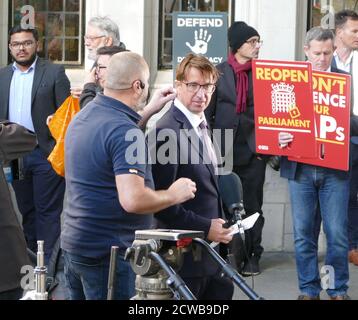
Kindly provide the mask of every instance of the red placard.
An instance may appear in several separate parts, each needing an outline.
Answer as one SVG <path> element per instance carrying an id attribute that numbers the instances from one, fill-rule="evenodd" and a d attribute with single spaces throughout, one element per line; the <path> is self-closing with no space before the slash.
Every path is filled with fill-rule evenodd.
<path id="1" fill-rule="evenodd" d="M 349 171 L 349 152 L 350 130 L 351 75 L 334 73 L 320 72 L 313 71 L 313 98 L 315 114 L 316 130 L 316 143 L 317 157 L 312 159 L 303 157 L 290 157 L 289 160 L 330 168 Z"/>
<path id="2" fill-rule="evenodd" d="M 255 107 L 256 152 L 263 154 L 312 157 L 316 157 L 315 138 L 314 111 L 312 97 L 312 71 L 311 64 L 306 62 L 271 61 L 263 60 L 255 60 L 253 63 L 253 76 Z M 295 139 L 287 148 L 280 148 L 278 141 L 278 136 L 279 132 L 289 132 L 295 135 Z"/>

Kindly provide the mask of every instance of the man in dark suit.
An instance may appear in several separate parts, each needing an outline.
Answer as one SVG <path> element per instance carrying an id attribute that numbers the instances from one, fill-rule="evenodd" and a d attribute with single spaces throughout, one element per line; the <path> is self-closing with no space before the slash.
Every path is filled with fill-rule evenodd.
<path id="1" fill-rule="evenodd" d="M 156 190 L 166 189 L 178 178 L 186 177 L 191 179 L 196 183 L 197 191 L 195 198 L 185 203 L 168 208 L 155 215 L 159 227 L 174 229 L 195 230 L 204 231 L 207 240 L 223 243 L 231 242 L 230 229 L 223 228 L 222 210 L 217 181 L 217 161 L 213 152 L 213 146 L 207 133 L 207 127 L 204 112 L 215 89 L 218 73 L 214 66 L 203 56 L 189 54 L 178 67 L 176 77 L 177 98 L 167 113 L 157 122 L 155 135 L 159 136 L 169 134 L 169 142 L 156 138 L 156 143 L 150 146 L 152 151 L 159 151 L 151 154 L 155 160 L 152 169 Z M 192 253 L 185 254 L 183 266 L 179 273 L 197 298 L 206 300 L 219 299 L 232 299 L 233 287 L 229 280 L 220 276 L 220 270 L 207 253 L 203 252 L 201 261 L 194 261 Z M 174 151 L 169 156 L 170 160 L 168 164 L 164 164 L 166 159 L 160 159 L 161 155 L 160 149 L 167 143 L 171 144 L 169 152 Z"/>
<path id="2" fill-rule="evenodd" d="M 52 248 L 60 234 L 60 216 L 62 211 L 65 185 L 65 181 L 55 173 L 47 159 L 55 144 L 46 124 L 47 117 L 53 114 L 70 94 L 70 84 L 63 67 L 43 60 L 37 56 L 38 42 L 38 32 L 34 29 L 23 29 L 19 26 L 15 26 L 9 32 L 9 47 L 14 63 L 0 70 L 0 117 L 22 125 L 37 134 L 38 145 L 33 152 L 22 159 L 23 166 L 22 171 L 24 179 L 13 183 L 19 208 L 23 216 L 23 226 L 28 245 L 31 250 L 36 250 L 36 240 L 45 240 L 45 255 L 47 260 L 51 253 Z"/>
<path id="3" fill-rule="evenodd" d="M 37 143 L 36 136 L 23 127 L 19 125 L 5 121 L 0 121 L 0 262 L 0 300 L 16 300 L 22 297 L 22 289 L 20 288 L 21 274 L 21 268 L 29 263 L 24 235 L 17 218 L 3 170 L 3 165 L 7 165 L 11 161 L 33 150 Z"/>
<path id="4" fill-rule="evenodd" d="M 228 39 L 231 50 L 228 60 L 217 66 L 221 75 L 217 84 L 217 88 L 205 113 L 212 128 L 217 129 L 232 129 L 234 136 L 233 150 L 222 150 L 223 155 L 228 152 L 233 152 L 233 171 L 238 174 L 241 180 L 243 189 L 243 203 L 247 217 L 258 212 L 260 216 L 253 228 L 247 231 L 245 241 L 247 254 L 244 259 L 240 258 L 240 248 L 235 246 L 233 241 L 233 250 L 237 259 L 238 269 L 244 276 L 256 275 L 260 274 L 259 261 L 264 249 L 261 245 L 264 220 L 262 209 L 263 201 L 263 188 L 265 179 L 266 163 L 256 152 L 253 87 L 252 76 L 252 59 L 258 58 L 260 48 L 262 43 L 259 33 L 253 28 L 240 20 L 231 26 L 228 32 Z M 225 146 L 223 134 L 221 146 Z"/>
<path id="5" fill-rule="evenodd" d="M 298 300 L 318 300 L 322 289 L 318 261 L 318 239 L 320 223 L 322 217 L 323 225 L 327 240 L 327 251 L 325 265 L 329 267 L 328 271 L 329 282 L 326 290 L 331 300 L 346 300 L 350 299 L 347 294 L 349 277 L 348 262 L 348 246 L 347 215 L 349 192 L 349 176 L 348 172 L 290 161 L 284 156 L 281 162 L 281 176 L 287 178 L 289 182 L 296 256 L 296 261 L 300 294 Z M 331 66 L 334 50 L 334 35 L 332 31 L 316 26 L 307 32 L 304 50 L 308 60 L 312 63 L 312 70 L 345 73 Z M 279 135 L 279 143 L 283 149 L 295 138 L 292 134 L 282 131 Z M 350 122 L 357 121 L 353 117 Z"/>

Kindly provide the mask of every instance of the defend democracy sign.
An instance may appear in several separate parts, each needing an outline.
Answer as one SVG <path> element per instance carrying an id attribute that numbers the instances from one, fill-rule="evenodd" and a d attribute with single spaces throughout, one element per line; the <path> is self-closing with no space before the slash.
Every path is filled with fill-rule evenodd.
<path id="1" fill-rule="evenodd" d="M 177 65 L 184 59 L 186 55 L 190 53 L 201 54 L 207 57 L 212 63 L 216 65 L 224 61 L 227 56 L 227 40 L 228 18 L 227 13 L 217 13 L 213 12 L 207 13 L 191 13 L 173 12 L 173 69 L 176 70 Z"/>
<path id="2" fill-rule="evenodd" d="M 253 76 L 255 108 L 256 149 L 258 153 L 274 155 L 316 157 L 314 122 L 314 113 L 312 97 L 312 70 L 311 63 L 301 62 L 275 61 L 253 60 Z M 289 132 L 295 135 L 294 141 L 286 148 L 280 148 L 278 141 L 279 132 Z"/>
<path id="3" fill-rule="evenodd" d="M 320 166 L 347 171 L 349 170 L 349 152 L 350 130 L 350 101 L 351 75 L 313 71 L 313 98 L 315 114 L 316 130 L 316 149 L 319 156 L 314 159 L 290 157 L 289 160 Z"/>

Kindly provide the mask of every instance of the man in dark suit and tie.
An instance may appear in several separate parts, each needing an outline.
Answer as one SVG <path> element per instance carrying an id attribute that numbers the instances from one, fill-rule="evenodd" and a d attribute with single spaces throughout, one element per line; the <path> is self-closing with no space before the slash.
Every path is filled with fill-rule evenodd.
<path id="1" fill-rule="evenodd" d="M 218 77 L 218 73 L 214 66 L 203 56 L 189 54 L 178 67 L 176 77 L 177 98 L 169 110 L 158 122 L 156 126 L 156 143 L 150 146 L 152 151 L 158 151 L 158 155 L 152 152 L 152 161 L 156 157 L 152 169 L 156 190 L 167 189 L 177 178 L 186 177 L 191 179 L 196 183 L 197 191 L 195 198 L 185 203 L 168 208 L 155 215 L 159 227 L 166 228 L 204 231 L 207 240 L 223 243 L 227 243 L 231 241 L 230 229 L 225 229 L 223 225 L 221 201 L 219 194 L 216 171 L 218 162 L 213 151 L 213 146 L 207 135 L 207 126 L 204 112 L 210 101 Z M 202 252 L 202 257 L 201 261 L 194 261 L 192 253 L 185 254 L 183 266 L 179 273 L 193 293 L 199 299 L 208 300 L 219 299 L 217 300 L 231 299 L 233 294 L 233 287 L 231 282 L 226 278 L 221 277 L 219 268 L 206 252 Z M 166 164 L 159 151 L 163 146 L 170 143 L 170 161 Z M 159 135 L 165 135 L 168 133 L 169 142 L 160 140 Z"/>
<path id="2" fill-rule="evenodd" d="M 56 111 L 70 94 L 70 83 L 65 73 L 63 66 L 53 64 L 38 57 L 37 53 L 39 36 L 35 29 L 23 29 L 19 26 L 16 26 L 9 31 L 9 47 L 14 63 L 0 70 L 0 117 L 22 125 L 29 130 L 37 134 L 38 144 L 34 151 L 23 158 L 21 170 L 23 174 L 23 179 L 13 183 L 19 208 L 23 218 L 23 226 L 28 245 L 31 250 L 36 250 L 36 240 L 45 240 L 45 250 L 46 262 L 50 255 L 52 248 L 60 234 L 60 216 L 62 211 L 65 186 L 65 181 L 55 173 L 47 159 L 55 144 L 46 123 L 47 118 Z"/>

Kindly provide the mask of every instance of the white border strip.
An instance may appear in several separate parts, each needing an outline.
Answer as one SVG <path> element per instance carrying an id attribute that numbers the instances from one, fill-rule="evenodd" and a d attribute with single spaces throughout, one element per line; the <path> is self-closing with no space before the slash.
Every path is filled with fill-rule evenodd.
<path id="1" fill-rule="evenodd" d="M 260 130 L 275 131 L 290 132 L 307 133 L 312 133 L 312 131 L 310 130 L 294 129 L 281 128 L 265 127 L 259 127 Z"/>

